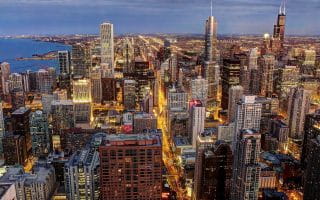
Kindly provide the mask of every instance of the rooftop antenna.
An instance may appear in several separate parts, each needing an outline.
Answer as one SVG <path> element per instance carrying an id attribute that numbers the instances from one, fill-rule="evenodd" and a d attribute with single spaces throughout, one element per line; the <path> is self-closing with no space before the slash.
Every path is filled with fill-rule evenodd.
<path id="1" fill-rule="evenodd" d="M 283 14 L 286 15 L 286 0 L 283 0 Z"/>
<path id="2" fill-rule="evenodd" d="M 211 0 L 211 6 L 210 7 L 211 11 L 211 15 L 210 16 L 214 15 L 213 14 L 213 0 Z"/>

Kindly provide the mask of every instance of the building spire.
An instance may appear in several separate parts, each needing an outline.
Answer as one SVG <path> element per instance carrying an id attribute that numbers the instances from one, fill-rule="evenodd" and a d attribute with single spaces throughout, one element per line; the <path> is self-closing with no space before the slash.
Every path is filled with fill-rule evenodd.
<path id="1" fill-rule="evenodd" d="M 285 15 L 286 13 L 286 0 L 282 0 L 279 10 L 279 14 L 281 15 Z"/>
<path id="2" fill-rule="evenodd" d="M 213 16 L 213 0 L 211 0 L 211 4 L 210 8 L 211 14 L 210 16 Z"/>

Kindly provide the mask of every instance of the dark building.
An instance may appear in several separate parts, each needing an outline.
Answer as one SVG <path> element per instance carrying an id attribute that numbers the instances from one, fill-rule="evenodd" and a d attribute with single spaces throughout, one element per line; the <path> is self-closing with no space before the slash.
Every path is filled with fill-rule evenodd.
<path id="1" fill-rule="evenodd" d="M 61 148 L 65 151 L 75 152 L 80 149 L 84 147 L 88 142 L 94 133 L 96 133 L 100 131 L 98 130 L 90 129 L 72 128 L 70 129 L 66 129 L 62 130 L 60 136 Z"/>
<path id="2" fill-rule="evenodd" d="M 14 90 L 10 92 L 11 98 L 12 109 L 13 111 L 21 107 L 24 107 L 25 105 L 25 95 L 23 91 L 20 91 Z"/>
<path id="3" fill-rule="evenodd" d="M 222 75 L 221 77 L 222 81 L 222 96 L 221 105 L 224 110 L 228 109 L 229 89 L 232 86 L 239 85 L 240 83 L 240 67 L 241 61 L 238 59 L 225 59 L 223 60 Z"/>
<path id="4" fill-rule="evenodd" d="M 116 90 L 116 86 L 117 82 L 116 79 L 110 78 L 101 78 L 102 88 L 102 101 L 116 101 L 117 92 Z"/>
<path id="5" fill-rule="evenodd" d="M 138 134 L 130 135 L 118 134 L 120 135 L 107 135 L 105 140 L 99 148 L 100 164 L 100 175 L 101 199 L 108 200 L 128 199 L 147 200 L 160 200 L 162 191 L 162 147 L 160 137 L 155 135 L 155 136 Z"/>
<path id="6" fill-rule="evenodd" d="M 25 137 L 21 135 L 15 135 L 11 133 L 8 134 L 7 133 L 3 139 L 2 138 L 3 147 L 3 151 L 6 165 L 13 165 L 17 164 L 24 165 L 27 158 L 27 155 L 25 143 Z"/>
<path id="7" fill-rule="evenodd" d="M 288 196 L 285 193 L 276 191 L 277 190 L 267 189 L 263 191 L 262 200 L 289 200 Z"/>
<path id="8" fill-rule="evenodd" d="M 203 200 L 225 200 L 230 199 L 231 182 L 232 174 L 232 162 L 233 158 L 232 155 L 232 151 L 229 145 L 221 141 L 218 141 L 213 148 L 210 148 L 204 151 L 201 165 L 202 169 L 202 172 L 200 180 L 200 186 L 198 195 L 196 199 Z"/>
<path id="9" fill-rule="evenodd" d="M 304 179 L 303 177 L 304 183 L 303 182 L 304 190 L 304 200 L 319 200 L 320 198 L 320 193 L 319 191 L 320 185 L 320 137 L 318 134 L 317 138 L 312 139 L 308 141 L 308 145 L 309 147 L 305 153 L 306 153 L 306 157 L 305 161 L 306 163 L 304 173 Z"/>
<path id="10" fill-rule="evenodd" d="M 283 2 L 280 8 L 279 13 L 278 15 L 276 24 L 274 25 L 273 42 L 272 47 L 273 45 L 273 49 L 279 50 L 283 48 L 284 44 L 285 31 L 286 17 L 285 2 Z M 277 44 L 278 43 L 280 44 Z"/>
<path id="11" fill-rule="evenodd" d="M 12 118 L 11 116 L 13 127 L 13 134 L 23 136 L 25 140 L 25 146 L 27 154 L 27 158 L 32 152 L 32 142 L 31 138 L 29 121 L 30 117 L 31 110 L 28 108 L 24 107 L 20 107 L 20 108 L 16 110 L 12 113 Z"/>
<path id="12" fill-rule="evenodd" d="M 320 110 L 317 110 L 315 113 L 306 115 L 304 127 L 304 137 L 302 150 L 301 161 L 303 168 L 304 168 L 307 166 L 308 162 L 308 156 L 312 149 L 311 144 L 311 140 L 316 139 L 320 134 Z"/>

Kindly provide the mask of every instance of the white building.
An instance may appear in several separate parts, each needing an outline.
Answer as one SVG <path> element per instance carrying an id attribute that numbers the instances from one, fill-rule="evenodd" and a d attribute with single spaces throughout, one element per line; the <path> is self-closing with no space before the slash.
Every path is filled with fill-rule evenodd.
<path id="1" fill-rule="evenodd" d="M 201 133 L 204 131 L 205 119 L 205 107 L 200 103 L 202 102 L 195 102 L 190 108 L 190 119 L 191 121 L 189 131 L 190 131 L 190 135 L 189 133 L 192 143 L 192 147 L 196 149 L 196 145 L 197 139 L 200 133 Z"/>
<path id="2" fill-rule="evenodd" d="M 200 100 L 204 106 L 205 105 L 206 105 L 208 94 L 208 81 L 200 76 L 196 77 L 198 78 L 192 80 L 191 83 L 191 100 Z"/>
<path id="3" fill-rule="evenodd" d="M 105 76 L 108 77 L 113 77 L 114 73 L 114 35 L 113 24 L 109 23 L 104 23 L 100 25 L 100 32 L 101 52 L 101 66 Z"/>
<path id="4" fill-rule="evenodd" d="M 235 86 L 233 86 L 229 88 L 228 109 L 228 121 L 230 122 L 234 122 L 235 118 L 236 118 L 236 114 L 237 104 L 240 100 L 243 95 L 244 91 L 243 87 L 239 85 Z"/>

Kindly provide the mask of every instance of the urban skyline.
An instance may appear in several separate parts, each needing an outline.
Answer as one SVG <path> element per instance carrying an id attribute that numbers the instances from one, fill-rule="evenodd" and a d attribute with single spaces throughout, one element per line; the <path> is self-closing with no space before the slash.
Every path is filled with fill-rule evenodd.
<path id="1" fill-rule="evenodd" d="M 55 34 L 96 34 L 100 31 L 96 28 L 104 21 L 108 20 L 115 24 L 115 34 L 138 33 L 187 33 L 196 34 L 203 33 L 203 23 L 201 23 L 210 13 L 210 0 L 203 0 L 195 1 L 191 0 L 185 1 L 178 0 L 172 1 L 139 0 L 135 1 L 119 0 L 121 1 L 102 0 L 91 2 L 87 0 L 74 1 L 72 0 L 55 0 L 51 1 L 47 0 L 34 1 L 16 0 L 12 1 L 4 0 L 1 5 L 3 12 L 0 13 L 0 35 L 12 35 Z M 274 15 L 281 1 L 279 0 L 274 0 L 266 2 L 261 0 L 230 0 L 226 1 L 213 1 L 213 16 L 217 17 L 219 34 L 262 34 L 267 32 L 271 33 L 273 29 L 267 26 L 275 21 Z M 317 0 L 308 0 L 308 4 L 301 0 L 293 0 L 286 3 L 287 10 L 289 14 L 287 22 L 288 27 L 287 34 L 292 35 L 318 35 L 320 24 L 313 20 L 320 17 L 319 10 L 319 4 Z"/>

